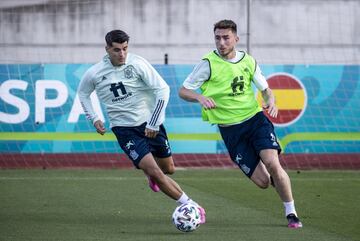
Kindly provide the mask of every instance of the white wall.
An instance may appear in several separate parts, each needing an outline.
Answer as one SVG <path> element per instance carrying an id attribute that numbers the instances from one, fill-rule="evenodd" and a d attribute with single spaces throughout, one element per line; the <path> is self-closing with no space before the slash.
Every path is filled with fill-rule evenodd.
<path id="1" fill-rule="evenodd" d="M 123 29 L 130 34 L 130 51 L 140 54 L 152 63 L 163 63 L 164 54 L 169 53 L 169 64 L 194 64 L 207 52 L 213 49 L 213 24 L 220 19 L 232 19 L 237 23 L 240 38 L 239 49 L 246 49 L 246 0 L 100 0 L 69 0 L 65 1 L 55 0 L 1 0 L 0 5 L 0 63 L 95 63 L 104 55 L 104 34 L 113 29 Z M 360 64 L 360 1 L 354 0 L 251 0 L 251 11 L 250 52 L 260 63 L 277 64 L 292 64 L 296 63 L 307 64 L 332 64 L 336 63 L 351 64 Z"/>

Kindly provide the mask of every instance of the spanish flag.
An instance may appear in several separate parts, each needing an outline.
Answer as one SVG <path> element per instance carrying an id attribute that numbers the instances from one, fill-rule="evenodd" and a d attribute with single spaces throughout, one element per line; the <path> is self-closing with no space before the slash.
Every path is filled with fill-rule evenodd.
<path id="1" fill-rule="evenodd" d="M 295 77 L 288 74 L 282 73 L 273 75 L 267 79 L 269 86 L 272 90 L 275 97 L 276 105 L 278 107 L 279 111 L 277 118 L 273 118 L 268 115 L 266 111 L 264 112 L 268 117 L 274 124 L 281 125 L 286 125 L 290 124 L 300 118 L 306 107 L 307 97 L 305 89 L 301 82 Z M 258 92 L 257 97 L 258 102 L 262 106 L 262 101 L 261 94 L 262 93 Z"/>

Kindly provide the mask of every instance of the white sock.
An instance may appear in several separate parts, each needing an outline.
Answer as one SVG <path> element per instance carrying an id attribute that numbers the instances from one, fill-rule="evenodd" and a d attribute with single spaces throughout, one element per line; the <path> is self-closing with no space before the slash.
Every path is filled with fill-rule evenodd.
<path id="1" fill-rule="evenodd" d="M 185 192 L 183 192 L 181 196 L 176 202 L 179 204 L 186 204 L 192 202 L 190 203 L 195 203 L 196 205 L 196 202 L 195 202 L 187 196 Z"/>
<path id="2" fill-rule="evenodd" d="M 187 196 L 185 192 L 183 192 L 179 199 L 176 201 L 178 204 L 183 204 L 188 203 L 190 198 Z"/>
<path id="3" fill-rule="evenodd" d="M 292 213 L 296 215 L 297 217 L 297 214 L 295 208 L 294 201 L 290 201 L 292 202 L 283 202 L 285 209 L 285 216 L 286 216 Z"/>

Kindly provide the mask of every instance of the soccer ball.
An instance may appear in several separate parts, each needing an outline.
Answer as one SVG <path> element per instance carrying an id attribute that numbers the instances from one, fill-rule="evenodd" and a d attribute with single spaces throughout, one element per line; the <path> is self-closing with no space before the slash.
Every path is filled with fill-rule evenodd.
<path id="1" fill-rule="evenodd" d="M 183 232 L 191 232 L 198 228 L 200 225 L 200 220 L 201 222 L 200 216 L 200 212 L 197 206 L 193 204 L 189 203 L 187 204 L 183 204 L 175 208 L 175 209 L 172 215 L 172 219 L 173 223 L 177 229 Z"/>

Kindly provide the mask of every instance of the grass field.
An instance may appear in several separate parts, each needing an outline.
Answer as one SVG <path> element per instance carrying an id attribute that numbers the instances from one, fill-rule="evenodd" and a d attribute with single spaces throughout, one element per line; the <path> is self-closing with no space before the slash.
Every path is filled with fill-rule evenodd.
<path id="1" fill-rule="evenodd" d="M 202 170 L 178 170 L 173 176 L 187 193 L 207 209 L 207 223 L 192 233 L 181 233 L 171 224 L 171 214 L 176 204 L 161 193 L 153 193 L 147 186 L 146 179 L 140 171 L 134 170 L 0 170 L 0 241 L 7 241 L 53 241 L 67 240 L 90 241 L 94 240 L 169 241 L 176 240 L 213 241 L 251 240 L 255 241 L 304 240 L 328 241 L 343 240 L 360 240 L 360 171 L 315 171 L 289 172 L 293 186 L 297 209 L 305 227 L 298 230 L 291 230 L 286 227 L 282 204 L 272 188 L 265 190 L 258 189 L 236 169 L 221 170 L 206 169 Z"/>

